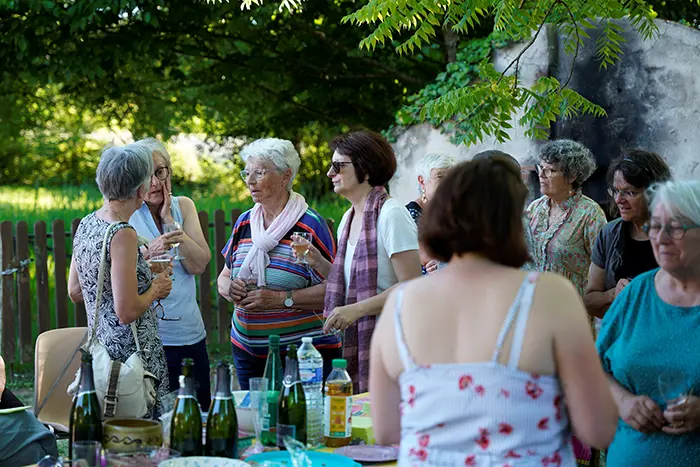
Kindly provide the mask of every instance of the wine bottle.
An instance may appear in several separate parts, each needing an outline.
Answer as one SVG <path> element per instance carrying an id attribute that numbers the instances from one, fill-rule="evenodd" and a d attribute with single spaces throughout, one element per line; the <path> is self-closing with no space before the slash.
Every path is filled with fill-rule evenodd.
<path id="1" fill-rule="evenodd" d="M 229 365 L 220 360 L 217 366 L 216 387 L 216 392 L 208 413 L 207 422 L 205 451 L 207 456 L 221 457 L 235 459 L 237 454 L 238 422 L 230 386 L 230 370 Z"/>
<path id="2" fill-rule="evenodd" d="M 180 452 L 183 457 L 203 455 L 201 409 L 195 396 L 193 370 L 194 364 L 192 358 L 184 358 L 182 362 L 182 372 L 179 378 L 180 389 L 174 406 L 171 424 L 170 437 L 170 448 Z"/>
<path id="3" fill-rule="evenodd" d="M 263 446 L 273 447 L 277 445 L 277 438 L 276 431 L 277 423 L 278 401 L 282 384 L 282 366 L 280 354 L 280 337 L 277 335 L 269 335 L 269 349 L 264 373 L 264 377 L 268 380 L 268 390 L 266 399 L 267 403 L 261 436 Z"/>
<path id="4" fill-rule="evenodd" d="M 280 394 L 279 402 L 277 426 L 277 446 L 281 449 L 285 449 L 284 442 L 284 437 L 289 436 L 306 445 L 307 441 L 307 412 L 305 394 L 303 384 L 300 377 L 299 367 L 297 357 L 297 347 L 293 344 L 289 346 L 285 363 L 285 372 L 282 384 L 282 390 Z"/>
<path id="5" fill-rule="evenodd" d="M 79 388 L 76 396 L 74 397 L 69 419 L 70 431 L 69 456 L 72 460 L 72 446 L 74 442 L 81 441 L 94 441 L 103 442 L 101 411 L 94 383 L 92 360 L 92 355 L 87 351 L 81 349 L 82 352 L 80 373 L 81 377 Z"/>

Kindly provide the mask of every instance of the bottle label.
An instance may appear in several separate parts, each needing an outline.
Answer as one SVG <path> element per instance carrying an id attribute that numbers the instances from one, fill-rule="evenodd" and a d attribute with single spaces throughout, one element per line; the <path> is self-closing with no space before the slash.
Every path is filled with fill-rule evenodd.
<path id="1" fill-rule="evenodd" d="M 303 366 L 300 370 L 300 378 L 303 384 L 310 383 L 321 383 L 323 376 L 323 368 L 305 368 Z"/>
<path id="2" fill-rule="evenodd" d="M 352 429 L 351 425 L 352 417 L 352 398 L 348 396 L 325 396 L 324 402 L 325 410 L 324 437 L 345 438 L 352 436 Z"/>
<path id="3" fill-rule="evenodd" d="M 268 391 L 267 398 L 266 410 L 264 410 L 263 431 L 268 431 L 275 432 L 277 424 L 277 410 L 279 394 L 279 391 Z"/>
<path id="4" fill-rule="evenodd" d="M 83 391 L 78 393 L 75 397 L 77 397 L 78 398 L 83 396 L 84 395 L 94 394 L 97 392 L 94 390 L 90 390 L 88 391 Z"/>
<path id="5" fill-rule="evenodd" d="M 296 439 L 296 426 L 292 425 L 277 424 L 277 446 L 283 448 L 285 447 L 283 439 L 287 436 Z"/>

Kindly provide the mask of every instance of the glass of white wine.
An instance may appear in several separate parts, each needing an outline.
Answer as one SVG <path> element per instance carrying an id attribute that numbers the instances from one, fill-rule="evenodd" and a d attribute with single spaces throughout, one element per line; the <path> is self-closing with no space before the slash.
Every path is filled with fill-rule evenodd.
<path id="1" fill-rule="evenodd" d="M 309 264 L 306 260 L 306 256 L 309 252 L 312 240 L 312 234 L 308 232 L 294 232 L 292 236 L 292 241 L 291 245 L 295 253 L 296 257 L 296 264 Z"/>
<path id="2" fill-rule="evenodd" d="M 163 228 L 164 233 L 173 232 L 173 231 L 182 230 L 182 226 L 178 222 L 174 221 L 171 223 L 164 223 Z M 181 260 L 186 258 L 179 254 L 179 247 L 180 243 L 173 243 L 172 245 L 173 249 L 172 260 Z"/>

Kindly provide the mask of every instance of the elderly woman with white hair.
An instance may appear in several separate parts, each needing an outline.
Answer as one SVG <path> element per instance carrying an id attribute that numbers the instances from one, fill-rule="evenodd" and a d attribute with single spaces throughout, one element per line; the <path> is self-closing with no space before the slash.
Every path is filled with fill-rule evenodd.
<path id="1" fill-rule="evenodd" d="M 153 302 L 168 297 L 172 286 L 169 267 L 155 276 L 138 248 L 138 240 L 136 230 L 127 222 L 135 211 L 140 208 L 149 190 L 149 181 L 153 173 L 152 153 L 142 146 L 132 144 L 121 147 L 111 147 L 104 150 L 97 168 L 96 181 L 104 199 L 103 206 L 82 219 L 74 237 L 68 287 L 71 300 L 75 302 L 84 301 L 89 329 L 96 329 L 96 338 L 106 348 L 111 359 L 126 362 L 137 350 L 136 337 L 140 346 L 143 368 L 158 378 L 156 399 L 153 406 L 149 407 L 148 418 L 158 419 L 162 412 L 162 399 L 169 391 L 168 372 L 162 343 L 158 333 L 158 322 Z M 100 308 L 95 322 L 95 309 L 103 240 L 111 224 L 115 224 L 106 240 L 106 256 L 105 279 Z M 135 336 L 130 324 L 135 323 Z"/>
<path id="2" fill-rule="evenodd" d="M 270 335 L 279 335 L 283 355 L 288 344 L 299 344 L 302 337 L 310 337 L 324 359 L 324 378 L 331 372 L 332 358 L 341 358 L 341 343 L 336 334 L 323 334 L 323 312 L 326 287 L 325 278 L 320 272 L 309 265 L 298 262 L 292 250 L 293 237 L 301 233 L 310 237 L 312 246 L 328 261 L 332 262 L 337 251 L 331 231 L 323 218 L 307 205 L 303 197 L 291 189 L 301 162 L 300 157 L 290 141 L 274 138 L 255 140 L 244 148 L 239 155 L 246 165 L 241 174 L 256 205 L 237 219 L 230 238 L 222 252 L 225 258 L 225 266 L 218 278 L 218 290 L 221 295 L 235 304 L 231 333 L 232 349 L 236 371 L 242 389 L 249 390 L 249 378 L 263 376 Z"/>
<path id="3" fill-rule="evenodd" d="M 423 211 L 426 207 L 436 190 L 440 182 L 450 168 L 457 162 L 455 157 L 451 155 L 439 153 L 427 154 L 418 164 L 415 169 L 415 173 L 418 185 L 419 197 L 405 205 L 414 221 L 418 224 Z M 433 259 L 421 248 L 420 250 L 421 268 L 424 275 L 435 271 L 443 264 Z"/>
<path id="4" fill-rule="evenodd" d="M 700 458 L 700 399 L 697 395 L 700 385 L 700 368 L 693 360 L 700 351 L 700 271 L 700 180 L 687 181 L 669 181 L 653 186 L 649 191 L 651 216 L 644 228 L 650 239 L 653 252 L 659 267 L 636 276 L 614 300 L 604 317 L 597 343 L 598 351 L 620 413 L 617 431 L 607 455 L 607 466 L 665 466 L 684 467 L 697 466 Z"/>
<path id="5" fill-rule="evenodd" d="M 179 387 L 178 379 L 183 358 L 191 358 L 194 362 L 194 374 L 197 398 L 203 410 L 207 410 L 210 403 L 210 367 L 206 344 L 206 331 L 196 297 L 195 276 L 201 274 L 209 264 L 211 253 L 202 231 L 194 201 L 184 196 L 172 196 L 172 164 L 167 150 L 163 144 L 152 137 L 134 143 L 147 149 L 153 160 L 153 170 L 143 204 L 134 212 L 129 221 L 139 235 L 150 242 L 141 249 L 147 261 L 172 255 L 175 244 L 182 259 L 171 262 L 174 282 L 176 286 L 168 297 L 156 305 L 159 321 L 159 334 L 163 343 L 167 362 L 171 390 Z M 159 263 L 152 263 L 152 267 L 157 270 Z"/>

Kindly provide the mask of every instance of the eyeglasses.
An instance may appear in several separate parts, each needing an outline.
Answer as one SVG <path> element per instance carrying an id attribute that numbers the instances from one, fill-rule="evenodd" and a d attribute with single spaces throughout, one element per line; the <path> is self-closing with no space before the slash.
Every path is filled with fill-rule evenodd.
<path id="1" fill-rule="evenodd" d="M 641 191 L 623 190 L 619 190 L 613 187 L 607 189 L 609 195 L 613 198 L 615 198 L 619 193 L 623 198 L 630 199 L 628 198 L 633 198 L 637 196 L 642 193 Z"/>
<path id="2" fill-rule="evenodd" d="M 156 169 L 153 175 L 158 179 L 161 180 L 166 180 L 169 175 L 170 175 L 170 171 L 169 167 L 166 166 Z"/>
<path id="3" fill-rule="evenodd" d="M 663 230 L 671 239 L 679 240 L 683 238 L 688 230 L 698 228 L 700 228 L 700 225 L 696 224 L 678 225 L 663 225 L 656 223 L 647 223 L 642 227 L 644 232 L 651 238 L 657 238 Z"/>
<path id="4" fill-rule="evenodd" d="M 536 171 L 538 175 L 542 175 L 546 178 L 548 178 L 552 176 L 552 174 L 562 172 L 558 169 L 544 168 L 538 164 L 538 165 L 535 166 Z"/>
<path id="5" fill-rule="evenodd" d="M 178 321 L 182 319 L 181 317 L 173 318 L 166 318 L 165 316 L 165 312 L 163 307 L 159 300 L 158 300 L 154 308 L 154 310 L 156 313 L 157 318 L 164 321 Z"/>
<path id="6" fill-rule="evenodd" d="M 352 162 L 331 161 L 329 170 L 336 174 L 339 174 L 343 167 L 350 165 L 352 165 Z"/>
<path id="7" fill-rule="evenodd" d="M 250 176 L 250 180 L 257 180 L 263 178 L 268 171 L 268 169 L 255 169 L 251 170 L 245 169 L 240 172 L 241 178 L 246 182 Z"/>

